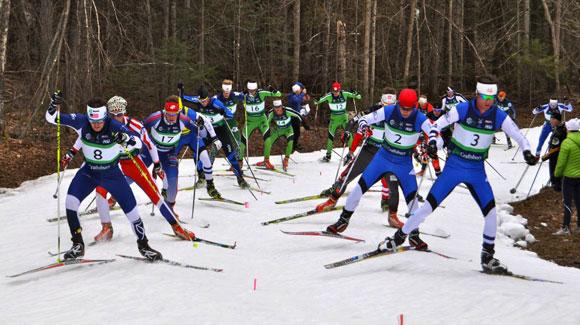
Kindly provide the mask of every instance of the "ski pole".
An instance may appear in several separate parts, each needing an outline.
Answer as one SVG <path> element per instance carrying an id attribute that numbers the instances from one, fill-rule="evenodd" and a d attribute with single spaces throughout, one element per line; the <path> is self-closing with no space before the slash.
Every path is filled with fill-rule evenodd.
<path id="1" fill-rule="evenodd" d="M 197 165 L 199 160 L 200 153 L 199 152 L 200 132 L 201 132 L 199 125 L 197 128 L 196 140 L 197 139 L 195 156 L 194 163 L 194 182 L 193 193 L 192 206 L 191 219 L 195 218 L 194 217 L 195 202 L 196 192 L 196 188 L 197 188 L 196 184 L 197 180 L 199 177 L 197 169 Z"/>
<path id="2" fill-rule="evenodd" d="M 516 184 L 514 188 L 510 189 L 510 193 L 512 194 L 516 193 L 516 191 L 524 177 L 524 176 L 528 170 L 530 166 L 531 165 L 526 165 L 526 167 L 523 172 L 521 176 Z"/>
<path id="3" fill-rule="evenodd" d="M 248 156 L 245 156 L 244 159 L 246 163 L 248 166 L 249 170 L 257 185 L 258 189 L 262 190 L 255 175 L 251 167 L 251 164 L 249 163 Z M 240 150 L 241 148 L 239 143 L 235 137 L 228 123 L 226 121 L 226 125 L 230 134 L 236 145 L 238 153 L 240 153 Z"/>
<path id="4" fill-rule="evenodd" d="M 316 103 L 316 108 L 314 120 L 315 126 L 315 131 L 318 135 L 318 121 L 317 116 L 318 118 L 318 111 L 319 105 L 320 104 Z"/>
<path id="5" fill-rule="evenodd" d="M 343 179 L 347 180 L 350 175 L 355 164 L 359 157 L 361 152 L 362 152 L 362 148 L 366 145 L 368 138 L 365 138 L 361 146 L 361 147 L 356 155 L 356 157 L 352 159 L 350 164 L 349 165 L 349 170 L 345 178 Z M 346 182 L 342 182 L 341 186 L 340 191 L 339 193 L 343 193 L 344 187 L 346 186 Z"/>
<path id="6" fill-rule="evenodd" d="M 500 172 L 499 174 L 499 172 L 486 158 L 485 162 L 499 175 L 502 179 L 507 180 Z"/>
<path id="7" fill-rule="evenodd" d="M 347 142 L 345 138 L 343 142 L 343 145 L 341 153 L 339 160 L 339 163 L 336 171 L 335 180 L 334 179 L 335 183 L 338 178 L 339 172 L 342 165 L 342 163 Z M 344 137 L 344 132 L 343 135 Z"/>
<path id="8" fill-rule="evenodd" d="M 527 135 L 534 122 L 537 115 L 534 115 L 534 116 L 531 122 L 530 123 L 529 127 L 527 129 L 525 134 L 524 135 L 525 138 L 527 138 Z M 519 151 L 520 148 L 518 144 L 518 149 L 517 147 L 516 151 L 511 159 L 513 162 L 514 160 L 516 155 Z"/>
<path id="9" fill-rule="evenodd" d="M 527 194 L 526 199 L 528 198 L 530 194 L 534 184 L 538 175 L 540 170 L 541 170 L 541 167 L 544 161 L 541 161 L 537 171 L 535 175 L 529 190 Z M 546 151 L 547 153 L 547 150 Z"/>
<path id="10" fill-rule="evenodd" d="M 58 235 L 57 236 L 57 262 L 61 262 L 60 256 L 61 254 L 61 224 L 60 211 L 61 201 L 60 190 L 60 186 L 62 179 L 60 175 L 60 165 L 61 135 L 61 131 L 60 108 L 60 104 L 57 107 L 57 120 L 56 118 L 57 124 L 57 170 L 58 182 L 56 191 L 57 201 L 57 217 L 58 221 L 57 230 Z M 63 177 L 64 175 L 64 169 L 63 171 Z"/>
<path id="11" fill-rule="evenodd" d="M 419 195 L 419 191 L 425 178 L 425 173 L 423 173 L 421 177 L 420 181 L 418 185 L 417 190 L 412 200 L 411 205 L 409 208 L 408 212 L 405 215 L 406 219 L 407 217 L 408 219 L 413 211 L 415 203 L 417 200 Z"/>
<path id="12" fill-rule="evenodd" d="M 58 178 L 57 185 L 54 195 L 53 193 L 53 198 L 56 199 L 57 199 L 60 190 L 60 186 L 66 170 L 66 166 L 61 173 L 58 169 L 57 172 L 57 176 Z M 60 156 L 60 154 L 57 154 L 57 156 Z M 60 165 L 60 162 L 59 163 Z"/>

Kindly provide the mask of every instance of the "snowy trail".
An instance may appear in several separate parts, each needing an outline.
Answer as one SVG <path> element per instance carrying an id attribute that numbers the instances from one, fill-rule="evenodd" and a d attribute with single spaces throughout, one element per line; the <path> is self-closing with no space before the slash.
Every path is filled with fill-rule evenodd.
<path id="1" fill-rule="evenodd" d="M 75 266 L 10 279 L 3 276 L 51 263 L 55 260 L 47 255 L 48 250 L 56 251 L 56 224 L 46 222 L 47 218 L 56 216 L 56 201 L 52 197 L 56 182 L 56 175 L 45 176 L 0 195 L 0 254 L 3 260 L 0 270 L 0 321 L 4 323 L 168 323 L 172 322 L 225 323 L 369 323 L 396 324 L 398 315 L 403 314 L 407 324 L 580 324 L 580 308 L 574 308 L 580 298 L 580 270 L 558 266 L 512 245 L 513 241 L 498 233 L 495 255 L 514 272 L 564 282 L 564 285 L 526 281 L 504 277 L 494 277 L 478 273 L 483 217 L 466 189 L 458 188 L 443 203 L 446 209 L 438 209 L 425 222 L 423 230 L 443 229 L 452 235 L 447 239 L 424 237 L 432 249 L 459 258 L 451 261 L 432 254 L 412 252 L 382 257 L 331 270 L 324 269 L 323 265 L 374 249 L 379 241 L 396 230 L 383 227 L 387 220 L 380 210 L 380 193 L 366 193 L 345 235 L 366 239 L 365 244 L 332 238 L 285 235 L 278 230 L 298 231 L 321 230 L 337 219 L 340 210 L 275 225 L 261 226 L 260 222 L 312 209 L 320 200 L 283 205 L 273 204 L 277 200 L 315 194 L 331 184 L 336 172 L 337 160 L 326 165 L 317 161 L 323 154 L 316 153 L 294 155 L 289 171 L 299 176 L 293 178 L 260 171 L 257 176 L 271 180 L 260 185 L 272 195 L 257 193 L 259 201 L 254 201 L 250 194 L 233 186 L 235 179 L 227 177 L 216 177 L 216 185 L 224 197 L 248 202 L 249 208 L 213 202 L 196 202 L 196 217 L 212 225 L 207 229 L 186 225 L 202 238 L 227 243 L 239 242 L 237 248 L 232 250 L 200 244 L 196 249 L 189 243 L 175 240 L 161 234 L 172 230 L 157 211 L 154 217 L 149 216 L 150 206 L 139 206 L 151 246 L 162 252 L 166 258 L 195 265 L 224 268 L 223 274 L 178 268 L 160 264 L 147 264 L 119 258 L 113 263 L 89 267 Z M 515 149 L 504 151 L 504 146 L 491 146 L 490 161 L 508 180 L 504 181 L 490 168 L 486 167 L 498 204 L 525 198 L 537 168 L 531 167 L 515 195 L 509 193 L 526 165 L 510 163 Z M 138 255 L 134 236 L 122 212 L 112 212 L 115 234 L 112 242 L 87 248 L 86 258 L 114 258 L 116 254 Z M 190 221 L 192 191 L 178 193 L 177 211 L 185 221 Z M 97 218 L 81 218 L 85 242 L 89 242 L 101 227 Z M 548 179 L 548 166 L 544 163 L 532 192 L 536 193 Z M 63 249 L 70 246 L 68 225 L 62 223 Z M 180 174 L 191 174 L 192 162 L 184 159 Z M 527 136 L 534 147 L 540 129 L 534 127 Z M 181 177 L 179 187 L 192 186 L 192 177 Z M 75 171 L 68 171 L 62 183 L 65 191 Z M 419 192 L 425 196 L 433 182 L 425 180 Z M 144 192 L 136 190 L 137 201 L 146 202 Z M 196 194 L 200 197 L 208 197 L 203 188 Z M 506 140 L 503 134 L 497 134 L 501 144 Z M 218 160 L 215 169 L 222 169 L 223 162 Z M 257 291 L 252 290 L 254 278 L 257 282 Z M 524 161 L 519 152 L 515 161 Z M 277 157 L 272 160 L 277 166 L 281 163 Z"/>

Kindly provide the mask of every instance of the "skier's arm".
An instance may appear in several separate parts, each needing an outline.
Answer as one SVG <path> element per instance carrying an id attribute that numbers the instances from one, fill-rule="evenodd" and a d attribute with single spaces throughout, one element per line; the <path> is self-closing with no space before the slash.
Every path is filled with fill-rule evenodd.
<path id="1" fill-rule="evenodd" d="M 543 113 L 548 107 L 548 104 L 544 104 L 544 105 L 539 106 L 533 109 L 532 114 L 536 115 L 537 114 Z"/>
<path id="2" fill-rule="evenodd" d="M 268 91 L 262 90 L 258 92 L 258 95 L 262 101 L 266 98 L 269 97 L 281 97 L 282 95 L 283 94 L 279 91 Z"/>
<path id="3" fill-rule="evenodd" d="M 86 123 L 87 119 L 85 115 L 81 114 L 74 114 L 76 113 L 71 114 L 61 113 L 56 111 L 51 114 L 48 110 L 45 115 L 45 119 L 50 123 L 56 125 L 57 116 L 60 116 L 60 124 L 67 126 L 73 129 L 80 134 L 82 127 Z"/>
<path id="4" fill-rule="evenodd" d="M 298 118 L 302 123 L 303 119 L 302 116 L 297 112 L 290 108 L 286 107 L 286 111 L 290 117 L 294 117 Z"/>
<path id="5" fill-rule="evenodd" d="M 203 126 L 207 131 L 210 137 L 211 138 L 215 138 L 216 134 L 211 122 L 207 117 L 202 114 L 194 112 L 196 117 L 195 119 L 191 119 L 188 115 L 184 120 L 181 120 L 190 128 L 200 128 L 197 126 L 203 124 Z"/>
<path id="6" fill-rule="evenodd" d="M 459 120 L 459 113 L 456 106 L 451 109 L 444 115 L 440 116 L 431 127 L 428 133 L 429 138 L 434 138 L 438 136 L 443 129 L 456 122 Z"/>
<path id="7" fill-rule="evenodd" d="M 530 149 L 530 145 L 528 141 L 521 132 L 513 120 L 506 114 L 505 118 L 501 125 L 501 128 L 509 137 L 514 139 L 519 145 L 521 149 L 522 147 L 522 152 Z"/>
<path id="8" fill-rule="evenodd" d="M 153 162 L 154 163 L 159 162 L 159 158 L 157 149 L 155 145 L 150 139 L 146 128 L 145 127 L 141 129 L 141 133 L 140 136 L 143 143 L 146 146 L 151 158 Z"/>
<path id="9" fill-rule="evenodd" d="M 115 120 L 110 120 L 110 127 L 112 132 L 116 137 L 115 141 L 125 148 L 130 152 L 134 150 L 140 150 L 142 147 L 142 143 L 139 137 L 133 136 L 128 128 L 123 124 Z"/>
<path id="10" fill-rule="evenodd" d="M 346 91 L 343 91 L 342 93 L 345 99 L 352 98 L 358 100 L 360 100 L 362 97 L 359 93 Z"/>
<path id="11" fill-rule="evenodd" d="M 572 112 L 573 108 L 574 107 L 570 104 L 564 104 L 560 103 L 559 102 L 558 107 L 561 113 L 562 111 L 571 112 Z"/>
<path id="12" fill-rule="evenodd" d="M 386 107 L 384 109 L 380 109 L 365 115 L 360 118 L 358 122 L 359 126 L 358 131 L 362 131 L 365 128 L 370 127 L 370 125 L 375 124 L 381 122 L 385 120 L 385 111 Z"/>
<path id="13" fill-rule="evenodd" d="M 182 101 L 187 102 L 190 106 L 193 102 L 194 103 L 196 104 L 200 102 L 199 100 L 199 96 L 192 96 L 182 95 Z"/>
<path id="14" fill-rule="evenodd" d="M 233 112 L 218 99 L 214 97 L 215 98 L 212 98 L 211 106 L 219 110 L 222 115 L 227 118 L 231 118 L 234 116 Z"/>
<path id="15" fill-rule="evenodd" d="M 315 101 L 316 106 L 317 105 L 321 104 L 325 102 L 329 102 L 331 97 L 331 94 L 328 94 L 322 97 L 317 101 Z"/>

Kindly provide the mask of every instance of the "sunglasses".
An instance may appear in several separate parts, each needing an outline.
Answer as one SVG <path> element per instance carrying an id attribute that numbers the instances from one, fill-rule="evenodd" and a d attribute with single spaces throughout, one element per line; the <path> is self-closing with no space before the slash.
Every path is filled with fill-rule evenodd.
<path id="1" fill-rule="evenodd" d="M 483 100 L 495 100 L 496 95 L 489 95 L 479 94 L 480 98 Z"/>
<path id="2" fill-rule="evenodd" d="M 179 115 L 176 113 L 171 113 L 165 112 L 165 116 L 170 117 L 176 117 Z"/>
<path id="3" fill-rule="evenodd" d="M 408 107 L 400 106 L 400 108 L 402 111 L 409 112 L 413 111 L 414 108 L 412 107 Z"/>

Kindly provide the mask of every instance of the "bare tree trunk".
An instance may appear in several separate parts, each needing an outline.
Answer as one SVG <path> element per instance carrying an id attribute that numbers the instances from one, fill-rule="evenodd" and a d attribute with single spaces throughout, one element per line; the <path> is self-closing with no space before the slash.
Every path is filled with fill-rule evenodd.
<path id="1" fill-rule="evenodd" d="M 235 82 L 239 90 L 241 85 L 240 76 L 240 53 L 241 31 L 241 0 L 238 0 L 237 3 L 236 26 L 235 34 L 234 49 L 235 73 Z"/>
<path id="2" fill-rule="evenodd" d="M 460 89 L 464 89 L 464 36 L 463 38 L 464 32 L 464 27 L 465 5 L 465 0 L 461 0 L 459 3 L 460 7 L 460 12 L 458 25 L 460 32 L 460 36 L 458 44 L 459 48 L 458 50 L 459 54 L 459 61 Z M 520 0 L 515 0 L 518 1 Z"/>
<path id="3" fill-rule="evenodd" d="M 339 20 L 337 22 L 337 37 L 338 45 L 337 58 L 338 70 L 337 68 L 338 74 L 338 80 L 342 82 L 345 80 L 346 66 L 346 24 Z"/>
<path id="4" fill-rule="evenodd" d="M 451 86 L 452 81 L 453 67 L 453 49 L 452 45 L 453 45 L 452 39 L 453 19 L 453 0 L 448 0 L 448 17 L 449 21 L 448 26 L 448 40 L 447 38 L 448 44 L 447 49 L 448 53 L 447 68 L 447 86 Z"/>
<path id="5" fill-rule="evenodd" d="M 39 85 L 35 91 L 30 102 L 34 109 L 30 117 L 25 126 L 21 129 L 20 138 L 25 137 L 38 110 L 41 105 L 44 98 L 49 92 L 49 85 L 53 70 L 59 60 L 65 33 L 66 33 L 70 9 L 71 0 L 66 0 L 63 6 L 61 17 L 56 31 L 55 31 L 51 46 L 42 69 L 41 75 L 39 79 Z"/>
<path id="6" fill-rule="evenodd" d="M 45 58 L 48 52 L 53 34 L 52 22 L 53 22 L 53 0 L 42 0 L 40 4 L 39 27 L 40 25 L 40 48 L 41 58 Z"/>
<path id="7" fill-rule="evenodd" d="M 545 17 L 550 27 L 552 43 L 554 55 L 555 72 L 556 92 L 559 96 L 560 92 L 559 67 L 560 41 L 559 39 L 560 35 L 560 28 L 561 6 L 561 0 L 555 0 L 555 16 L 554 20 L 552 20 L 549 8 L 547 4 L 546 0 L 542 0 L 542 4 L 544 8 Z"/>
<path id="8" fill-rule="evenodd" d="M 2 136 L 5 130 L 3 117 L 5 112 L 4 107 L 4 76 L 7 54 L 7 44 L 10 12 L 11 0 L 0 0 L 0 141 L 5 137 Z"/>
<path id="9" fill-rule="evenodd" d="M 205 0 L 201 0 L 201 5 L 200 24 L 201 24 L 200 31 L 200 41 L 199 45 L 200 55 L 200 59 L 201 69 L 204 70 L 205 60 Z"/>
<path id="10" fill-rule="evenodd" d="M 422 79 L 421 72 L 422 74 L 421 63 L 421 51 L 420 30 L 419 19 L 419 15 L 418 13 L 415 17 L 416 21 L 416 26 L 417 30 L 416 35 L 416 39 L 417 67 L 417 91 L 420 95 L 421 93 Z"/>
<path id="11" fill-rule="evenodd" d="M 293 31 L 294 40 L 293 43 L 293 80 L 297 81 L 299 79 L 300 65 L 300 0 L 295 0 L 294 3 Z"/>
<path id="12" fill-rule="evenodd" d="M 372 103 L 374 100 L 375 85 L 376 63 L 376 31 L 377 9 L 377 0 L 373 0 L 372 12 L 371 17 L 371 53 L 370 82 L 370 91 L 368 103 Z"/>
<path id="13" fill-rule="evenodd" d="M 153 35 L 152 31 L 153 27 L 152 16 L 150 1 L 151 0 L 145 0 L 145 6 L 147 18 L 147 32 L 146 36 L 147 42 L 147 46 L 152 59 L 153 61 L 155 55 L 154 54 Z"/>
<path id="14" fill-rule="evenodd" d="M 407 2 L 407 0 L 400 0 L 400 5 L 399 22 L 398 27 L 399 31 L 398 34 L 397 49 L 403 49 L 404 46 L 403 41 L 405 17 L 404 15 Z M 395 73 L 396 79 L 400 79 L 399 78 L 401 71 L 401 51 L 395 51 L 396 60 L 395 61 Z"/>
<path id="15" fill-rule="evenodd" d="M 169 46 L 170 26 L 170 10 L 171 0 L 164 0 L 163 5 L 163 47 L 166 52 Z M 161 67 L 161 73 L 162 79 L 160 87 L 159 86 L 161 98 L 165 98 L 169 95 L 167 89 L 169 81 L 169 71 L 165 67 Z M 166 58 L 163 59 L 166 60 Z"/>
<path id="16" fill-rule="evenodd" d="M 523 0 L 524 2 L 524 31 L 524 46 L 526 47 L 526 51 L 529 46 L 530 34 L 530 0 Z"/>
<path id="17" fill-rule="evenodd" d="M 329 65 L 330 57 L 329 59 L 330 47 L 330 42 L 331 42 L 330 38 L 331 30 L 332 8 L 332 0 L 326 0 L 324 5 L 326 16 L 326 30 L 325 37 L 323 41 L 323 46 L 324 50 L 323 57 L 323 83 L 325 86 L 328 85 Z"/>
<path id="18" fill-rule="evenodd" d="M 406 44 L 406 53 L 405 58 L 403 78 L 405 87 L 409 81 L 409 75 L 411 56 L 412 52 L 413 34 L 413 27 L 415 19 L 416 14 L 415 9 L 416 11 L 416 0 L 411 0 L 411 4 L 410 11 L 408 18 Z"/>
<path id="19" fill-rule="evenodd" d="M 365 0 L 364 13 L 365 11 L 364 20 L 364 34 L 363 57 L 363 71 L 362 75 L 363 81 L 362 93 L 364 98 L 365 104 L 369 96 L 369 79 L 370 57 L 370 46 L 371 14 L 371 7 L 372 5 L 371 0 Z"/>

